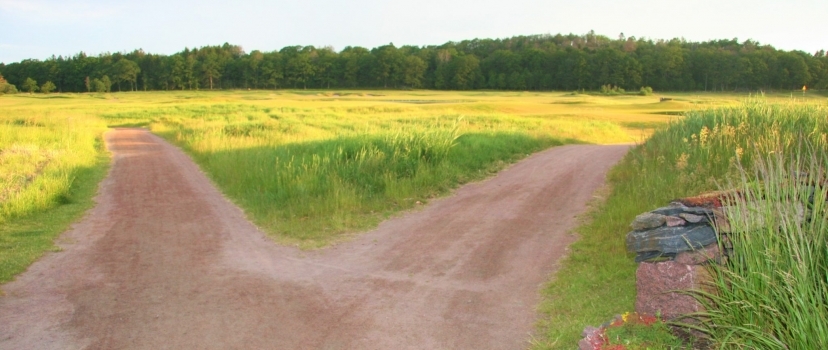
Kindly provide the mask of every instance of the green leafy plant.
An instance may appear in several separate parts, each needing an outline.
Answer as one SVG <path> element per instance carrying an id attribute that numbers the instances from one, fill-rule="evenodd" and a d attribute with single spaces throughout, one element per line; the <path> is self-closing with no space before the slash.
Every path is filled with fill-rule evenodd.
<path id="1" fill-rule="evenodd" d="M 651 315 L 641 315 L 637 313 L 624 313 L 620 320 L 615 320 L 605 331 L 606 342 L 601 350 L 635 350 L 658 349 L 684 349 L 684 345 L 680 339 L 673 335 L 668 325 L 659 318 Z"/>

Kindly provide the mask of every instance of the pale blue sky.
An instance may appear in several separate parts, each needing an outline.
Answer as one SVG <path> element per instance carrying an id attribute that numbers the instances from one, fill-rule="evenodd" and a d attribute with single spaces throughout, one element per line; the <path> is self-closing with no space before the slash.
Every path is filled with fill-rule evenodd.
<path id="1" fill-rule="evenodd" d="M 737 38 L 741 41 L 751 39 L 786 50 L 801 50 L 811 53 L 828 48 L 828 0 L 705 0 L 661 1 L 611 0 L 564 1 L 512 0 L 424 0 L 401 2 L 374 0 L 273 0 L 152 0 L 130 1 L 87 0 L 0 0 L 0 62 L 10 63 L 28 58 L 45 59 L 52 55 L 72 55 L 81 51 L 94 55 L 104 52 L 121 52 L 141 48 L 148 52 L 170 54 L 188 47 L 219 45 L 225 42 L 242 46 L 248 52 L 253 50 L 272 51 L 291 45 L 333 46 L 337 51 L 349 45 L 370 48 L 392 42 L 396 45 L 433 45 L 473 38 L 503 38 L 517 35 L 570 33 L 583 34 L 593 29 L 597 34 L 616 37 L 622 32 L 629 36 L 666 39 L 680 37 L 695 41 Z"/>

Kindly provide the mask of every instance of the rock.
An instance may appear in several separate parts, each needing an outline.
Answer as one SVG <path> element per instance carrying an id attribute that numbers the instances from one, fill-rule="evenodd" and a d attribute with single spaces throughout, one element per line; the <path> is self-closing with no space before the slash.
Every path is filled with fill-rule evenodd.
<path id="1" fill-rule="evenodd" d="M 709 280 L 708 273 L 704 266 L 682 264 L 675 261 L 667 261 L 656 263 L 640 263 L 636 273 L 636 285 L 637 291 L 635 309 L 640 314 L 662 315 L 665 320 L 672 320 L 688 313 L 701 311 L 703 307 L 691 296 L 674 291 L 700 290 L 705 281 Z"/>
<path id="2" fill-rule="evenodd" d="M 693 223 L 698 223 L 705 219 L 706 217 L 704 216 L 687 213 L 680 213 L 679 216 L 688 222 Z"/>
<path id="3" fill-rule="evenodd" d="M 651 252 L 655 251 L 667 254 L 672 253 L 678 253 L 695 249 L 700 249 L 717 241 L 717 236 L 713 228 L 707 225 L 687 225 L 689 226 L 661 227 L 647 231 L 632 231 L 627 234 L 626 239 L 626 243 L 628 251 L 635 252 Z"/>
<path id="4" fill-rule="evenodd" d="M 668 227 L 684 226 L 687 222 L 683 219 L 679 217 L 671 216 L 666 216 L 666 223 Z"/>
<path id="5" fill-rule="evenodd" d="M 674 202 L 669 205 L 669 206 L 656 209 L 650 212 L 652 213 L 659 214 L 667 216 L 676 216 L 682 213 L 686 213 L 705 216 L 712 215 L 713 211 L 714 210 L 702 207 L 688 207 L 681 204 L 682 203 Z"/>
<path id="6" fill-rule="evenodd" d="M 658 214 L 652 213 L 644 213 L 637 216 L 632 223 L 631 226 L 633 230 L 645 230 L 662 226 L 665 223 L 666 219 L 665 215 Z"/>
<path id="7" fill-rule="evenodd" d="M 676 263 L 688 265 L 700 265 L 712 261 L 720 262 L 722 257 L 718 243 L 706 246 L 702 249 L 684 252 L 677 254 L 674 260 Z"/>
<path id="8" fill-rule="evenodd" d="M 638 252 L 635 258 L 635 262 L 638 263 L 646 261 L 651 261 L 651 262 L 671 260 L 675 258 L 676 254 L 674 253 L 666 254 L 662 252 L 658 251 L 650 251 L 648 252 Z"/>
<path id="9" fill-rule="evenodd" d="M 596 350 L 600 349 L 604 342 L 603 333 L 603 329 L 589 326 L 584 329 L 582 333 L 583 338 L 578 342 L 579 350 Z"/>

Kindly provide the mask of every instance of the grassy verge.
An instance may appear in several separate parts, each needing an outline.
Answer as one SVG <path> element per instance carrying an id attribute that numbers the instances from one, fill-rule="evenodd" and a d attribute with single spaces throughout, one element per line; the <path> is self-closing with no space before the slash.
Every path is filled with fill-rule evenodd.
<path id="1" fill-rule="evenodd" d="M 663 205 L 673 199 L 717 189 L 718 185 L 740 176 L 735 163 L 749 168 L 752 164 L 756 153 L 785 152 L 792 151 L 803 138 L 824 146 L 828 123 L 825 118 L 828 108 L 819 105 L 793 103 L 773 104 L 760 100 L 750 100 L 741 105 L 689 112 L 686 117 L 655 133 L 648 141 L 632 150 L 608 175 L 611 190 L 607 200 L 590 215 L 587 222 L 577 230 L 583 238 L 571 246 L 571 252 L 553 282 L 544 290 L 545 300 L 540 309 L 546 316 L 540 326 L 544 335 L 533 347 L 537 349 L 569 349 L 574 347 L 584 327 L 588 325 L 598 325 L 621 313 L 632 310 L 634 306 L 635 285 L 633 257 L 625 251 L 624 236 L 630 229 L 628 225 L 636 215 Z"/>
<path id="2" fill-rule="evenodd" d="M 81 115 L 54 115 L 47 112 L 32 110 L 16 110 L 0 120 L 0 215 L 0 283 L 9 281 L 45 252 L 56 248 L 52 240 L 94 204 L 92 200 L 100 180 L 105 176 L 109 160 L 101 141 L 101 135 L 106 126 L 99 120 Z"/>

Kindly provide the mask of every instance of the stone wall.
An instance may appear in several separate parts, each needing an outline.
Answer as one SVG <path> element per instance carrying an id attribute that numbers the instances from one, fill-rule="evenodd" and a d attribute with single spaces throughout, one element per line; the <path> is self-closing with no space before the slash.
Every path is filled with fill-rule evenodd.
<path id="1" fill-rule="evenodd" d="M 668 320 L 677 318 L 684 314 L 701 311 L 701 306 L 692 296 L 676 291 L 698 290 L 703 289 L 708 276 L 706 264 L 713 262 L 720 262 L 723 257 L 717 237 L 716 230 L 723 231 L 727 230 L 725 215 L 727 208 L 722 206 L 722 199 L 733 195 L 733 192 L 717 192 L 696 197 L 677 200 L 664 207 L 637 216 L 631 225 L 632 231 L 627 234 L 626 243 L 629 251 L 636 253 L 636 262 L 640 263 L 636 273 L 637 294 L 635 312 L 653 315 L 660 314 L 663 318 Z"/>

